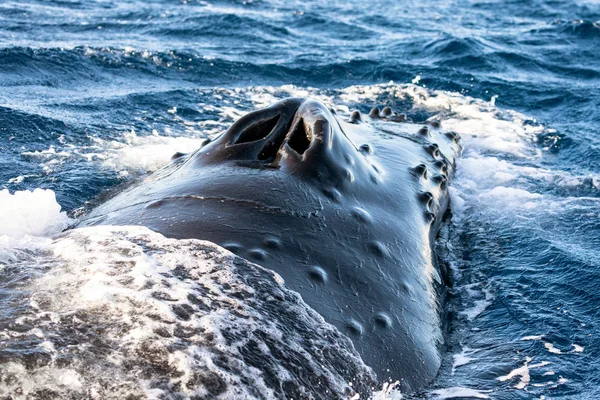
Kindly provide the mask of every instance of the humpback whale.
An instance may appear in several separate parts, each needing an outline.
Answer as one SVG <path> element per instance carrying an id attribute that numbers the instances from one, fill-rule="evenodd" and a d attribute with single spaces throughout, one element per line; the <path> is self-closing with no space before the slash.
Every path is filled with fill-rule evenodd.
<path id="1" fill-rule="evenodd" d="M 316 99 L 288 98 L 242 117 L 220 136 L 189 155 L 176 154 L 172 163 L 135 186 L 120 193 L 88 214 L 78 225 L 142 225 L 171 238 L 209 240 L 229 250 L 237 255 L 276 272 L 284 279 L 286 286 L 300 294 L 305 302 L 350 339 L 365 363 L 373 369 L 380 381 L 399 380 L 404 391 L 418 390 L 433 380 L 440 366 L 443 341 L 439 292 L 444 285 L 444 271 L 436 260 L 434 243 L 449 205 L 448 185 L 455 168 L 455 160 L 461 149 L 458 135 L 443 130 L 437 119 L 418 124 L 388 108 L 374 108 L 367 116 L 356 111 L 344 119 Z"/>

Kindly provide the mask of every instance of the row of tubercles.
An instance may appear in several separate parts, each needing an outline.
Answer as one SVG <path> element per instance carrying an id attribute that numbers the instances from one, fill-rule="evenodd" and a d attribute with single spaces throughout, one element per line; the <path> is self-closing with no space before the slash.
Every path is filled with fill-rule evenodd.
<path id="1" fill-rule="evenodd" d="M 439 173 L 429 177 L 429 172 L 427 166 L 423 163 L 418 165 L 413 168 L 413 173 L 420 179 L 429 180 L 435 183 L 440 189 L 445 190 L 448 184 L 449 165 L 448 162 L 441 153 L 437 144 L 428 142 L 423 145 L 424 151 L 434 159 L 433 165 L 439 170 Z M 418 194 L 418 198 L 425 208 L 424 217 L 428 223 L 433 223 L 436 218 L 435 214 L 431 211 L 434 199 L 434 195 L 430 191 L 425 191 Z M 418 130 L 417 134 L 428 138 L 432 137 L 431 130 L 426 124 Z M 457 144 L 459 137 L 455 132 L 446 132 L 445 136 Z M 429 125 L 435 128 L 440 128 L 440 122 L 436 120 L 432 121 L 427 121 Z"/>
<path id="2" fill-rule="evenodd" d="M 434 166 L 439 169 L 439 173 L 429 178 L 428 170 L 426 164 L 420 164 L 414 167 L 412 171 L 419 179 L 430 180 L 440 187 L 444 191 L 447 187 L 449 168 L 448 163 L 441 153 L 437 144 L 428 141 L 423 147 L 428 154 L 434 158 Z M 380 119 L 398 122 L 405 122 L 411 120 L 404 114 L 399 114 L 394 112 L 390 107 L 386 107 L 381 110 L 377 107 L 373 107 L 368 115 L 372 119 Z M 419 193 L 419 199 L 424 205 L 426 209 L 424 214 L 428 223 L 435 221 L 435 215 L 431 210 L 434 198 L 431 192 L 427 191 Z M 431 127 L 437 129 L 441 128 L 441 122 L 435 119 L 426 122 L 418 131 L 418 135 L 428 138 L 432 138 Z M 359 111 L 353 111 L 348 122 L 356 124 L 361 123 L 363 119 Z M 446 132 L 445 136 L 457 144 L 459 137 L 455 132 Z M 368 145 L 364 145 L 359 149 L 363 152 L 370 154 L 372 151 Z"/>
<path id="3" fill-rule="evenodd" d="M 375 107 L 370 110 L 369 117 L 372 119 L 379 119 L 396 122 L 403 122 L 412 121 L 406 115 L 406 114 L 394 112 L 390 107 L 385 107 L 381 110 L 377 107 Z M 350 123 L 357 124 L 362 122 L 363 120 L 361 113 L 358 111 L 353 111 L 348 121 Z"/>

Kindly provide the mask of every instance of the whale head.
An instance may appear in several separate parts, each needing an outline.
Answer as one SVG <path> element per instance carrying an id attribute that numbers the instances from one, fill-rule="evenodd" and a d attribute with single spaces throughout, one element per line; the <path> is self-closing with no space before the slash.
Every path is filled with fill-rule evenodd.
<path id="1" fill-rule="evenodd" d="M 443 130 L 437 120 L 416 124 L 387 108 L 374 108 L 366 116 L 356 112 L 343 118 L 317 100 L 304 98 L 287 98 L 263 109 L 247 113 L 222 134 L 190 155 L 181 157 L 137 186 L 120 194 L 92 212 L 82 224 L 137 224 L 146 226 L 169 237 L 208 240 L 275 272 L 327 321 L 349 336 L 366 364 L 372 367 L 382 381 L 399 380 L 405 390 L 417 390 L 435 377 L 441 362 L 439 349 L 442 342 L 439 293 L 444 277 L 435 258 L 433 245 L 449 203 L 448 186 L 460 148 L 457 135 Z"/>

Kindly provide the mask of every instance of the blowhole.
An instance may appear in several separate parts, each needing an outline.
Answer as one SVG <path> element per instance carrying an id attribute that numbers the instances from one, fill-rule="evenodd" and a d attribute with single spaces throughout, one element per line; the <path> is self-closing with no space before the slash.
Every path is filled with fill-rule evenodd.
<path id="1" fill-rule="evenodd" d="M 300 119 L 296 125 L 288 140 L 288 145 L 295 151 L 302 156 L 310 146 L 311 142 L 310 134 L 306 131 L 303 119 Z"/>
<path id="2" fill-rule="evenodd" d="M 280 118 L 280 115 L 277 115 L 272 118 L 261 120 L 252 124 L 242 131 L 235 143 L 238 144 L 252 142 L 264 139 L 271 133 L 277 124 Z"/>

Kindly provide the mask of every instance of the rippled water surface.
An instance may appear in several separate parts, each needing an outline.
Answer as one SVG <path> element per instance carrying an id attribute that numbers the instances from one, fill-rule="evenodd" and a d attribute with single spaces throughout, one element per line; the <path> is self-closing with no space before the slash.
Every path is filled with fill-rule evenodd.
<path id="1" fill-rule="evenodd" d="M 66 344 L 56 339 L 74 317 L 73 291 L 63 290 L 53 274 L 67 273 L 73 288 L 93 284 L 92 276 L 118 276 L 121 272 L 90 269 L 90 276 L 75 275 L 72 265 L 104 265 L 101 260 L 81 262 L 85 232 L 53 240 L 53 236 L 109 193 L 165 165 L 173 152 L 194 150 L 206 137 L 214 137 L 242 114 L 286 96 L 315 96 L 343 114 L 355 109 L 367 112 L 373 105 L 390 106 L 418 121 L 439 114 L 445 127 L 462 135 L 464 150 L 452 187 L 453 217 L 441 243 L 453 268 L 454 285 L 448 308 L 447 346 L 442 370 L 432 389 L 420 396 L 436 398 L 548 399 L 553 398 L 591 399 L 600 398 L 600 132 L 600 5 L 597 1 L 367 1 L 110 1 L 24 1 L 0 3 L 0 190 L 0 225 L 0 397 L 29 398 L 34 387 L 48 388 L 34 396 L 98 396 L 90 372 L 70 359 L 86 361 L 80 352 L 67 353 L 83 343 L 78 339 Z M 140 232 L 129 233 L 128 239 L 98 231 L 108 261 L 119 257 L 124 245 L 170 266 L 170 257 L 185 257 L 188 248 L 153 237 L 149 246 L 137 248 Z M 121 395 L 143 393 L 152 398 L 173 390 L 172 382 L 154 381 L 150 373 L 147 386 L 134 386 L 124 376 Z M 139 320 L 109 338 L 127 349 L 135 335 Z M 38 303 L 35 293 L 43 282 L 47 297 L 60 292 L 65 302 Z M 190 348 L 178 361 L 183 375 L 174 372 L 171 379 L 180 379 L 192 369 Z M 101 315 L 97 297 L 89 296 L 82 315 Z M 134 354 L 151 364 L 138 350 L 119 353 L 118 370 Z M 113 300 L 142 296 L 125 284 Z M 162 312 L 163 303 L 153 301 L 144 308 L 149 316 Z M 215 381 L 205 396 L 229 393 Z M 190 292 L 174 276 L 169 284 Z M 119 309 L 108 307 L 102 324 Z M 313 315 L 300 307 L 297 316 Z M 125 319 L 131 310 L 120 311 Z"/>

